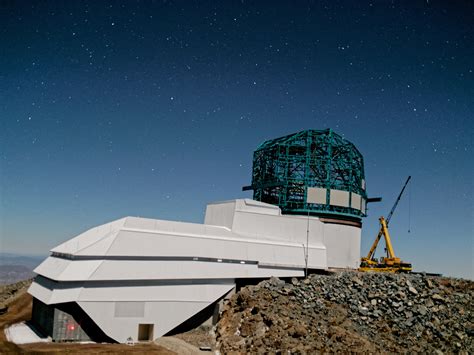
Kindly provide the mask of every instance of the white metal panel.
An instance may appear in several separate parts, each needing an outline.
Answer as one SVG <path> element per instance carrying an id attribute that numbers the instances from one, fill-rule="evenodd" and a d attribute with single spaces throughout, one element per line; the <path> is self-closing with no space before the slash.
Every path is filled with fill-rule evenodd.
<path id="1" fill-rule="evenodd" d="M 306 235 L 308 220 L 307 216 L 289 216 L 285 215 L 279 216 L 263 215 L 238 211 L 234 218 L 233 232 L 242 236 L 248 236 L 260 240 L 288 241 L 300 244 L 306 242 Z M 321 224 L 320 220 L 314 217 L 310 217 L 310 230 L 315 231 L 319 229 Z M 312 239 L 314 244 L 318 243 L 322 245 L 322 235 L 315 234 Z"/>
<path id="2" fill-rule="evenodd" d="M 361 208 L 361 195 L 355 193 L 351 193 L 351 206 L 352 208 L 360 210 Z"/>
<path id="3" fill-rule="evenodd" d="M 167 301 L 169 302 L 158 302 L 148 303 L 145 305 L 146 309 L 144 316 L 139 318 L 114 317 L 114 306 L 113 302 L 80 302 L 79 305 L 109 337 L 120 343 L 126 343 L 127 339 L 131 338 L 136 342 L 138 337 L 138 324 L 154 324 L 153 338 L 156 339 L 162 336 L 209 305 L 212 302 L 197 303 L 185 302 L 187 303 Z"/>
<path id="4" fill-rule="evenodd" d="M 53 289 L 51 297 L 49 301 L 50 304 L 53 304 L 69 302 L 73 302 L 77 301 L 80 297 L 80 294 L 82 289 L 81 287 L 74 287 L 70 288 L 57 288 Z"/>
<path id="5" fill-rule="evenodd" d="M 363 197 L 361 200 L 362 204 L 361 202 L 361 211 L 364 213 L 366 213 L 366 201 Z"/>
<path id="6" fill-rule="evenodd" d="M 233 233 L 229 228 L 220 226 L 207 225 L 203 225 L 203 230 L 202 234 L 203 234 L 210 237 L 214 237 L 221 238 L 219 237 L 230 238 L 238 238 L 242 237 L 244 238 L 247 236 L 240 236 L 235 234 L 237 233 Z"/>
<path id="7" fill-rule="evenodd" d="M 232 228 L 233 222 L 234 213 L 236 205 L 235 201 L 229 201 L 224 203 L 208 204 L 206 210 L 204 224 L 209 225 L 224 226 L 230 229 Z"/>
<path id="8" fill-rule="evenodd" d="M 112 231 L 119 229 L 123 224 L 126 218 L 124 218 L 111 222 L 105 224 L 88 230 L 81 234 L 76 237 L 69 240 L 52 249 L 51 252 L 66 253 L 73 254 L 73 253 L 96 242 L 105 236 Z"/>
<path id="9" fill-rule="evenodd" d="M 328 223 L 324 225 L 324 238 L 327 251 L 327 264 L 329 268 L 346 268 L 355 269 L 359 267 L 360 261 L 360 242 L 361 230 L 359 227 Z"/>
<path id="10" fill-rule="evenodd" d="M 105 255 L 114 241 L 116 236 L 118 232 L 116 231 L 112 231 L 102 238 L 96 242 L 89 245 L 75 252 L 74 255 L 82 256 L 83 255 L 89 255 L 100 256 Z"/>
<path id="11" fill-rule="evenodd" d="M 327 190 L 323 188 L 312 187 L 308 187 L 307 190 L 307 203 L 322 204 L 326 204 L 327 202 Z"/>
<path id="12" fill-rule="evenodd" d="M 236 202 L 236 211 L 242 211 L 261 214 L 272 215 L 276 216 L 281 215 L 281 211 L 279 207 L 274 205 L 262 202 L 249 199 L 237 199 Z"/>
<path id="13" fill-rule="evenodd" d="M 252 269 L 256 269 L 256 265 L 246 264 L 190 261 L 173 261 L 113 260 L 105 260 L 91 278 L 91 280 L 106 280 L 110 279 L 119 280 L 128 280 L 132 279 L 139 280 L 154 280 L 159 279 L 163 280 L 186 279 L 207 279 L 216 277 L 223 278 L 250 277 L 254 274 Z"/>
<path id="14" fill-rule="evenodd" d="M 140 318 L 144 317 L 145 311 L 145 302 L 127 301 L 120 301 L 115 303 L 115 309 L 114 316 L 120 318 L 124 317 L 129 318 L 133 317 Z"/>
<path id="15" fill-rule="evenodd" d="M 330 192 L 330 205 L 337 206 L 345 207 L 349 207 L 349 192 L 340 190 L 331 189 Z"/>
<path id="16" fill-rule="evenodd" d="M 275 276 L 275 270 L 267 269 L 260 269 L 257 264 L 246 262 L 246 259 L 239 259 L 235 262 L 227 262 L 222 257 L 223 261 L 201 261 L 183 260 L 179 261 L 171 260 L 105 260 L 88 280 L 163 280 L 186 279 L 212 279 L 216 277 L 227 279 L 261 277 L 268 277 Z M 304 257 L 304 247 L 300 245 L 291 247 L 273 246 L 266 246 L 264 250 L 259 248 L 249 251 L 249 255 L 259 259 L 262 264 L 279 266 L 298 267 L 303 268 L 305 264 Z M 326 252 L 324 248 L 318 248 L 310 247 L 310 267 L 326 269 L 325 256 Z"/>
<path id="17" fill-rule="evenodd" d="M 71 261 L 66 259 L 58 258 L 49 256 L 39 265 L 33 270 L 35 273 L 46 277 L 51 279 L 56 280 L 59 276 L 69 265 Z"/>
<path id="18" fill-rule="evenodd" d="M 29 294 L 46 304 L 53 304 L 69 302 L 73 302 L 77 301 L 80 297 L 81 287 L 72 287 L 68 288 L 63 285 L 59 286 L 55 288 L 51 289 L 46 286 L 34 281 L 30 286 L 28 290 Z"/>
<path id="19" fill-rule="evenodd" d="M 50 256 L 33 271 L 38 274 L 53 280 L 62 281 L 87 280 L 90 276 L 104 260 L 72 260 L 59 258 Z"/>
<path id="20" fill-rule="evenodd" d="M 114 316 L 115 312 L 115 307 L 114 302 L 109 301 L 101 302 L 89 302 L 79 301 L 81 307 L 106 334 L 116 341 L 124 343 L 130 337 L 137 341 L 138 324 L 142 323 L 154 324 L 154 338 L 160 337 L 174 328 L 215 301 L 222 297 L 234 287 L 234 285 L 228 285 L 222 293 L 222 287 L 217 287 L 213 285 L 208 289 L 209 297 L 206 301 L 199 302 L 193 301 L 186 302 L 176 301 L 146 302 L 144 316 L 139 318 L 118 318 Z M 194 289 L 199 289 L 203 285 L 195 285 Z M 179 290 L 175 290 L 175 294 L 179 294 Z"/>
<path id="21" fill-rule="evenodd" d="M 231 256 L 242 255 L 241 248 L 243 248 L 242 241 L 222 238 L 218 239 L 203 236 L 177 235 L 161 233 L 149 233 L 140 231 L 126 230 L 121 230 L 114 243 L 108 251 L 108 255 L 125 256 L 159 256 L 172 257 L 176 256 L 191 257 L 199 256 L 202 257 L 222 257 L 221 250 L 230 249 L 227 253 Z"/>
<path id="22" fill-rule="evenodd" d="M 104 260 L 73 260 L 65 270 L 58 276 L 57 280 L 67 281 L 72 280 L 87 280 L 94 272 L 100 265 Z"/>
<path id="23" fill-rule="evenodd" d="M 218 238 L 190 236 L 170 235 L 150 233 L 146 233 L 138 231 L 121 231 L 109 251 L 107 255 L 118 255 L 161 256 L 172 257 L 177 256 L 219 258 L 269 262 L 282 265 L 301 265 L 300 254 L 297 250 L 301 247 L 301 243 L 284 242 L 280 240 L 256 240 L 240 238 Z M 311 246 L 324 250 L 324 246 L 320 241 L 312 239 Z M 275 248 L 278 250 L 277 254 L 272 253 Z M 306 240 L 306 229 L 304 232 L 304 240 Z"/>
<path id="24" fill-rule="evenodd" d="M 216 283 L 209 279 L 209 283 L 204 282 L 197 284 L 183 283 L 154 285 L 134 285 L 130 286 L 125 283 L 122 286 L 119 281 L 112 284 L 105 281 L 99 285 L 85 286 L 80 295 L 79 301 L 112 301 L 116 302 L 133 301 L 137 302 L 156 301 L 202 302 L 206 302 L 212 299 L 215 293 L 224 293 L 233 287 L 233 279 L 226 283 Z"/>
<path id="25" fill-rule="evenodd" d="M 53 291 L 33 281 L 29 288 L 28 289 L 28 293 L 42 302 L 48 305 Z"/>
<path id="26" fill-rule="evenodd" d="M 127 217 L 126 219 L 131 221 L 126 224 L 129 226 L 124 226 L 121 230 L 131 230 L 162 233 L 166 234 L 193 235 L 197 236 L 206 235 L 224 236 L 228 235 L 232 235 L 229 228 L 221 226 L 210 225 L 194 223 L 161 220 L 147 219 L 135 217 Z"/>
<path id="27" fill-rule="evenodd" d="M 155 219 L 142 218 L 136 217 L 130 217 L 130 216 L 125 219 L 124 227 L 127 228 L 134 228 L 150 230 L 154 230 L 157 228 L 157 224 Z"/>

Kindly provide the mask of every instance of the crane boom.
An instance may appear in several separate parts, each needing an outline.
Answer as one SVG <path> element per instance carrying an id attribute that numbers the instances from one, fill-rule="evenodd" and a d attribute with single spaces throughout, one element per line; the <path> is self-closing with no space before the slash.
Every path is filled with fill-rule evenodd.
<path id="1" fill-rule="evenodd" d="M 385 220 L 386 222 L 387 227 L 393 214 L 400 200 L 405 189 L 411 178 L 411 176 L 408 176 L 408 177 L 398 197 L 389 214 Z"/>
<path id="2" fill-rule="evenodd" d="M 405 189 L 411 178 L 411 176 L 409 176 L 406 181 L 391 210 L 386 219 L 383 216 L 379 218 L 380 225 L 380 229 L 376 238 L 369 252 L 366 257 L 361 258 L 361 264 L 359 270 L 362 271 L 376 271 L 383 272 L 381 271 L 392 272 L 411 272 L 413 266 L 409 263 L 403 262 L 400 258 L 396 256 L 393 248 L 388 228 L 388 224 L 400 200 Z M 382 236 L 384 237 L 386 246 L 386 257 L 382 257 L 380 263 L 375 257 L 375 251 Z"/>

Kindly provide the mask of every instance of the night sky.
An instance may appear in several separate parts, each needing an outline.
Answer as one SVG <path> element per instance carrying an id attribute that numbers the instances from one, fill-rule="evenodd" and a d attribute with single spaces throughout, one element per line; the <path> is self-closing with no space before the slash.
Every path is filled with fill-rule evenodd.
<path id="1" fill-rule="evenodd" d="M 49 249 L 91 227 L 128 215 L 202 223 L 206 202 L 253 196 L 240 188 L 251 183 L 252 152 L 262 141 L 303 130 L 331 128 L 355 144 L 364 156 L 368 196 L 383 196 L 383 202 L 369 205 L 369 216 L 363 220 L 362 251 L 365 255 L 378 230 L 378 216 L 387 215 L 408 175 L 412 175 L 412 181 L 390 224 L 396 253 L 417 269 L 474 279 L 473 147 L 474 121 L 474 3 L 470 1 L 347 1 L 289 2 L 95 1 L 0 1 L 0 102 L 1 238 L 0 251 L 47 255 Z"/>

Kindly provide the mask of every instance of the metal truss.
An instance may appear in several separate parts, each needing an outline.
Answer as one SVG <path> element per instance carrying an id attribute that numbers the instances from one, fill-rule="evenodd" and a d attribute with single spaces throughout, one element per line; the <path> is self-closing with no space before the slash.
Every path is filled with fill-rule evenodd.
<path id="1" fill-rule="evenodd" d="M 363 158 L 361 154 L 353 144 L 331 130 L 308 130 L 267 141 L 261 144 L 254 153 L 253 162 L 252 183 L 251 187 L 254 191 L 253 199 L 279 206 L 285 214 L 293 214 L 330 215 L 334 217 L 338 215 L 345 217 L 354 217 L 359 220 L 366 215 L 364 210 L 347 207 L 334 206 L 330 204 L 330 189 L 347 191 L 358 194 L 366 201 L 365 183 Z M 319 204 L 307 203 L 307 187 L 317 187 L 326 189 L 326 204 Z"/>

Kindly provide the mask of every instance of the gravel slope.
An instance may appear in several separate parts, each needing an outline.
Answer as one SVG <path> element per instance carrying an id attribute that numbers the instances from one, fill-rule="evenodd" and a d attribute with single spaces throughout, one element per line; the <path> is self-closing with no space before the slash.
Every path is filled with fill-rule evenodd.
<path id="1" fill-rule="evenodd" d="M 218 347 L 222 353 L 268 353 L 363 352 L 426 352 L 431 353 L 474 352 L 473 338 L 474 334 L 473 303 L 474 283 L 470 281 L 420 275 L 345 272 L 334 275 L 312 275 L 306 280 L 292 280 L 291 284 L 275 278 L 242 289 L 226 304 L 216 329 Z"/>

